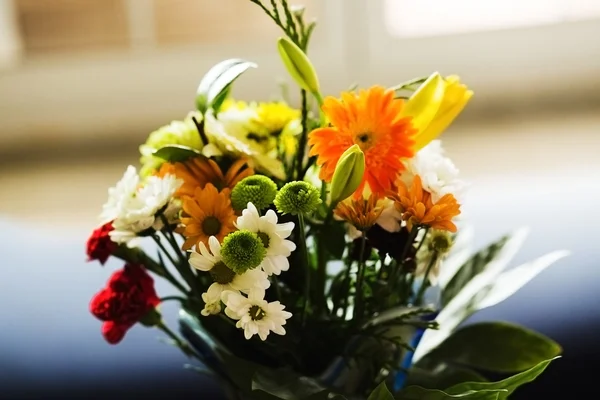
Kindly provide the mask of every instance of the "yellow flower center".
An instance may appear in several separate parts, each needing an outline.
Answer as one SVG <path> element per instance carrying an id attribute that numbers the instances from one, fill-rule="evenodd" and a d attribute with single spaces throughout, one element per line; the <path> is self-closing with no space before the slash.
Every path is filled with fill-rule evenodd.
<path id="1" fill-rule="evenodd" d="M 220 232 L 222 224 L 221 223 L 218 218 L 217 218 L 213 216 L 208 216 L 203 220 L 202 225 L 202 229 L 203 233 L 207 236 L 211 236 L 216 235 Z"/>
<path id="2" fill-rule="evenodd" d="M 266 314 L 264 310 L 258 306 L 254 305 L 252 306 L 251 306 L 249 310 L 249 314 L 252 320 L 255 321 L 263 319 Z"/>

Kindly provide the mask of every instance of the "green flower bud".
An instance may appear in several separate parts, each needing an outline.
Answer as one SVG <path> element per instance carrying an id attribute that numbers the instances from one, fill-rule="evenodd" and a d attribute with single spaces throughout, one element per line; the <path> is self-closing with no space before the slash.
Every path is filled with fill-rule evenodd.
<path id="1" fill-rule="evenodd" d="M 365 157 L 359 146 L 356 144 L 346 150 L 339 159 L 334 172 L 331 184 L 331 200 L 332 204 L 336 204 L 344 200 L 353 194 L 359 186 L 362 181 L 365 169 Z"/>
<path id="2" fill-rule="evenodd" d="M 313 66 L 304 52 L 287 37 L 280 37 L 277 44 L 280 56 L 288 72 L 300 87 L 305 90 L 320 98 L 319 90 L 319 84 L 317 76 Z"/>
<path id="3" fill-rule="evenodd" d="M 255 268 L 259 266 L 266 255 L 266 250 L 261 240 L 255 233 L 245 230 L 241 230 L 230 233 L 224 239 L 221 248 L 221 255 L 223 262 L 237 274 L 242 274 L 247 271 Z"/>
<path id="4" fill-rule="evenodd" d="M 277 193 L 277 185 L 269 178 L 263 175 L 254 175 L 245 178 L 236 184 L 231 193 L 231 200 L 233 208 L 239 211 L 245 209 L 248 203 L 250 202 L 259 210 L 266 208 L 273 202 Z"/>
<path id="5" fill-rule="evenodd" d="M 315 211 L 321 203 L 319 190 L 308 182 L 300 181 L 294 181 L 288 183 L 282 187 L 275 198 L 274 203 L 280 213 L 285 214 L 307 214 Z"/>

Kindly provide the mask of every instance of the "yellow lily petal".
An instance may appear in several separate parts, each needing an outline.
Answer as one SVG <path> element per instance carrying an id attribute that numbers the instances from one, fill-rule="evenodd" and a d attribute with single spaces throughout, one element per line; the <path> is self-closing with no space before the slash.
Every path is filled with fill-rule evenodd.
<path id="1" fill-rule="evenodd" d="M 407 101 L 403 111 L 403 116 L 412 116 L 412 125 L 419 131 L 418 135 L 427 128 L 427 127 L 435 117 L 444 99 L 445 85 L 444 80 L 439 73 L 435 72 L 423 83 Z"/>
<path id="2" fill-rule="evenodd" d="M 416 138 L 415 150 L 419 150 L 438 137 L 454 120 L 463 109 L 474 93 L 463 84 L 461 84 L 457 76 L 450 76 L 445 79 L 445 87 L 443 101 L 439 108 L 437 113 L 434 118 L 427 127 L 419 131 Z"/>

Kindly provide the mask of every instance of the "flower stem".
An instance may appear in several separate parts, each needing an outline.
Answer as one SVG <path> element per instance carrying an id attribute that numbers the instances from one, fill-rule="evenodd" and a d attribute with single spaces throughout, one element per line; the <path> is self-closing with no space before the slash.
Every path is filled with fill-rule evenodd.
<path id="1" fill-rule="evenodd" d="M 189 357 L 194 357 L 201 361 L 202 361 L 202 358 L 194 352 L 192 348 L 184 341 L 178 336 L 162 321 L 155 326 L 159 329 L 172 339 L 176 346 L 181 349 L 184 354 Z"/>
<path id="2" fill-rule="evenodd" d="M 178 301 L 181 303 L 186 303 L 187 301 L 187 299 L 183 297 L 177 296 L 167 296 L 160 298 L 161 303 L 162 302 L 171 301 Z"/>
<path id="3" fill-rule="evenodd" d="M 306 266 L 305 279 L 304 296 L 302 314 L 302 325 L 304 325 L 306 321 L 306 317 L 308 305 L 308 301 L 310 293 L 310 266 L 306 241 L 305 230 L 305 223 L 303 214 L 298 214 L 299 228 L 299 246 L 301 249 L 302 262 Z"/>
<path id="4" fill-rule="evenodd" d="M 366 246 L 366 235 L 363 230 L 361 237 L 361 241 L 359 255 L 359 259 L 357 276 L 356 291 L 356 299 L 354 313 L 354 318 L 357 319 L 362 315 L 363 301 L 363 296 L 362 285 L 363 285 L 366 266 L 364 259 L 364 255 Z"/>
<path id="5" fill-rule="evenodd" d="M 437 262 L 438 258 L 438 252 L 434 251 L 432 255 L 423 278 L 423 282 L 422 282 L 419 290 L 416 296 L 415 304 L 420 305 L 423 299 L 423 297 L 428 285 L 428 277 L 433 267 Z"/>
<path id="6" fill-rule="evenodd" d="M 296 165 L 297 172 L 296 177 L 297 180 L 301 180 L 304 178 L 303 175 L 304 168 L 303 164 L 307 140 L 308 132 L 308 109 L 307 94 L 306 90 L 301 90 L 301 121 L 302 131 L 300 139 L 298 145 L 298 151 Z"/>
<path id="7" fill-rule="evenodd" d="M 406 262 L 406 257 L 410 248 L 411 248 L 419 230 L 419 226 L 415 224 L 412 228 L 404 248 L 398 261 L 395 266 L 394 270 L 390 277 L 390 284 L 395 288 L 401 270 L 404 266 Z"/>

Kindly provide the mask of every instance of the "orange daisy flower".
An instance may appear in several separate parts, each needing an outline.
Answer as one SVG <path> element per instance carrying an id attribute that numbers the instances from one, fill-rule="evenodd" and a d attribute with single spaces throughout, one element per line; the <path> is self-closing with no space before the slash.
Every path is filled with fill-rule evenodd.
<path id="1" fill-rule="evenodd" d="M 209 182 L 203 189 L 196 187 L 192 196 L 184 196 L 182 205 L 183 213 L 181 220 L 183 227 L 178 230 L 186 239 L 182 247 L 185 251 L 202 242 L 207 245 L 210 236 L 214 236 L 221 242 L 226 235 L 235 230 L 234 221 L 236 217 L 230 201 L 230 192 L 228 188 L 218 192 L 216 187 Z"/>
<path id="2" fill-rule="evenodd" d="M 362 183 L 355 193 L 355 198 L 361 194 L 366 183 L 373 193 L 380 195 L 393 188 L 398 175 L 405 168 L 400 159 L 414 156 L 414 138 L 416 131 L 412 126 L 410 117 L 402 117 L 401 113 L 404 105 L 403 99 L 394 99 L 394 92 L 378 85 L 366 90 L 362 90 L 357 94 L 346 92 L 342 93 L 341 100 L 328 96 L 324 101 L 322 108 L 333 126 L 316 129 L 310 133 L 308 143 L 311 147 L 309 156 L 317 156 L 317 164 L 321 167 L 320 178 L 328 182 L 332 179 L 338 161 L 343 152 L 356 143 L 365 154 L 366 167 Z"/>
<path id="3" fill-rule="evenodd" d="M 457 227 L 451 220 L 456 216 L 460 214 L 460 205 L 451 193 L 443 196 L 434 204 L 431 199 L 431 194 L 422 188 L 422 182 L 420 176 L 416 175 L 410 188 L 409 189 L 403 181 L 398 182 L 398 193 L 390 193 L 390 197 L 395 200 L 395 206 L 402 214 L 402 219 L 407 221 L 407 228 L 411 231 L 413 224 L 419 224 L 426 225 L 434 229 L 445 230 L 452 232 L 457 232 Z"/>
<path id="4" fill-rule="evenodd" d="M 378 203 L 379 197 L 375 195 L 371 194 L 367 200 L 363 198 L 347 200 L 339 203 L 334 211 L 335 215 L 348 222 L 361 231 L 366 231 L 374 225 L 381 214 L 384 208 Z"/>
<path id="5" fill-rule="evenodd" d="M 204 188 L 209 182 L 220 191 L 226 188 L 232 189 L 238 182 L 246 177 L 254 174 L 254 170 L 247 166 L 247 160 L 243 159 L 239 159 L 232 164 L 225 175 L 214 160 L 202 157 L 197 157 L 183 162 L 179 162 L 172 164 L 163 164 L 159 172 L 160 174 L 169 173 L 174 174 L 184 182 L 177 192 L 178 197 L 193 196 L 196 188 Z"/>

